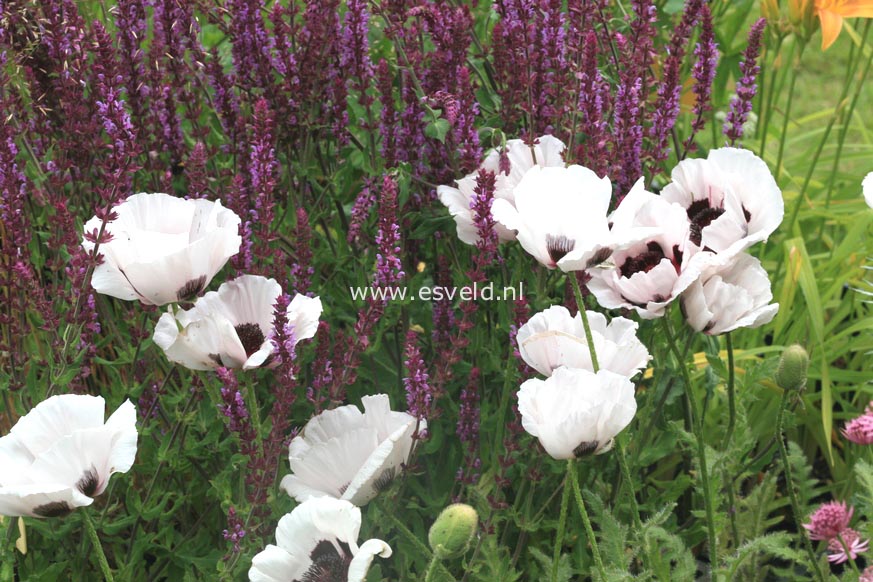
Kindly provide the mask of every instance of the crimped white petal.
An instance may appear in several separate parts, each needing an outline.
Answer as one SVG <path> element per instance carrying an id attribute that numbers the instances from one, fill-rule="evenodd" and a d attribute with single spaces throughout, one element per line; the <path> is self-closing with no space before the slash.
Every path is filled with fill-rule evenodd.
<path id="1" fill-rule="evenodd" d="M 354 493 L 349 491 L 358 474 L 366 465 L 368 459 L 380 445 L 375 431 L 369 427 L 350 431 L 327 441 L 312 445 L 303 457 L 295 457 L 288 459 L 293 474 L 285 477 L 281 483 L 287 493 L 299 501 L 303 501 L 319 493 L 337 498 L 343 498 Z M 359 481 L 356 487 L 360 487 Z"/>
<path id="2" fill-rule="evenodd" d="M 371 564 L 376 556 L 387 558 L 392 555 L 392 551 L 390 547 L 385 541 L 375 539 L 365 541 L 358 550 L 350 564 L 348 572 L 348 582 L 364 582 Z"/>
<path id="3" fill-rule="evenodd" d="M 297 293 L 288 306 L 288 322 L 292 329 L 295 344 L 300 341 L 312 338 L 316 334 L 318 327 L 319 319 L 323 311 L 323 307 L 320 298 L 316 297 L 310 297 Z"/>

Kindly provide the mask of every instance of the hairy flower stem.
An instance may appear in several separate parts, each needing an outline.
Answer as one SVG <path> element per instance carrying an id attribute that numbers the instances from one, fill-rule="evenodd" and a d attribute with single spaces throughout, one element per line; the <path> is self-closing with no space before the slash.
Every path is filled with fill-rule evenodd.
<path id="1" fill-rule="evenodd" d="M 105 582 L 114 582 L 114 578 L 103 549 L 90 514 L 87 507 L 83 507 L 81 511 L 86 531 L 96 554 Z"/>
<path id="2" fill-rule="evenodd" d="M 691 379 L 686 365 L 682 358 L 669 321 L 669 312 L 660 319 L 671 351 L 676 359 L 685 384 L 686 396 L 689 402 L 689 412 L 691 416 L 691 424 L 695 439 L 702 484 L 706 518 L 709 555 L 712 579 L 717 582 L 718 552 L 713 503 L 710 486 L 709 473 L 706 459 L 705 444 L 703 438 L 703 419 L 699 413 L 696 401 L 693 397 Z"/>
<path id="3" fill-rule="evenodd" d="M 784 423 L 784 415 L 789 399 L 789 392 L 785 389 L 782 396 L 776 420 L 776 436 L 778 443 L 783 470 L 795 521 L 799 526 L 803 521 L 803 516 L 795 488 L 787 448 L 785 444 Z M 801 535 L 804 541 L 804 548 L 815 571 L 816 577 L 820 582 L 824 582 L 825 578 L 808 535 L 804 531 Z"/>
<path id="4" fill-rule="evenodd" d="M 626 458 L 624 445 L 621 439 L 616 439 L 617 447 L 617 453 L 622 477 L 628 486 L 635 533 L 640 539 L 643 544 L 643 550 L 646 562 L 648 560 L 648 545 L 643 537 L 641 520 L 629 469 Z M 599 369 L 595 346 L 580 286 L 574 272 L 568 274 L 575 296 L 578 310 L 581 315 L 595 374 Z M 578 492 L 578 483 L 575 471 L 573 471 L 573 485 L 577 493 L 576 498 L 589 534 L 597 565 L 603 579 L 606 578 L 599 552 L 581 496 Z"/>
<path id="5" fill-rule="evenodd" d="M 736 419 L 735 376 L 734 352 L 732 343 L 731 332 L 725 333 L 727 354 L 728 360 L 728 382 L 727 386 L 729 410 L 729 418 L 728 425 L 725 436 L 725 448 L 729 447 L 732 436 L 735 429 Z"/>
<path id="6" fill-rule="evenodd" d="M 729 410 L 729 421 L 725 436 L 724 445 L 725 450 L 729 450 L 736 422 L 735 368 L 734 351 L 730 332 L 725 334 L 726 340 L 726 346 L 728 361 L 728 381 L 727 386 Z M 735 544 L 739 544 L 739 536 L 736 515 L 736 498 L 734 488 L 734 480 L 728 477 L 726 480 L 726 487 L 728 495 L 729 507 L 728 513 L 730 520 L 731 531 L 733 538 Z"/>
<path id="7" fill-rule="evenodd" d="M 381 505 L 382 512 L 409 542 L 414 546 L 427 558 L 434 558 L 430 549 L 422 542 L 418 538 L 413 532 L 409 530 L 407 526 L 394 515 L 395 508 L 388 507 L 384 505 Z M 441 561 L 436 560 L 436 568 L 440 570 L 444 578 L 455 582 L 456 580 L 449 570 L 443 565 Z"/>
<path id="8" fill-rule="evenodd" d="M 650 559 L 648 542 L 644 535 L 639 509 L 636 498 L 636 495 L 627 460 L 625 446 L 621 438 L 616 438 L 616 454 L 623 480 L 627 484 L 633 524 L 634 533 L 642 545 L 644 565 L 648 567 Z"/>
<path id="9" fill-rule="evenodd" d="M 438 557 L 434 554 L 430 561 L 429 565 L 424 578 L 424 582 L 432 582 L 438 565 L 440 561 Z"/>
<path id="10" fill-rule="evenodd" d="M 568 276 L 574 291 L 578 310 L 581 316 L 592 362 L 593 370 L 596 374 L 599 370 L 599 365 L 594 344 L 586 309 L 580 286 L 574 272 L 570 272 Z"/>
<path id="11" fill-rule="evenodd" d="M 577 506 L 585 528 L 591 546 L 595 564 L 602 580 L 608 580 L 605 570 L 599 548 L 591 523 L 584 501 L 582 497 L 577 475 L 575 458 L 567 461 L 567 472 L 571 482 Z"/>
<path id="12" fill-rule="evenodd" d="M 563 487 L 559 518 L 553 555 L 553 560 L 551 576 L 550 578 L 552 582 L 558 582 L 558 570 L 566 525 L 570 488 L 568 482 L 571 478 L 571 471 L 569 463 L 567 473 L 562 484 L 562 489 Z"/>

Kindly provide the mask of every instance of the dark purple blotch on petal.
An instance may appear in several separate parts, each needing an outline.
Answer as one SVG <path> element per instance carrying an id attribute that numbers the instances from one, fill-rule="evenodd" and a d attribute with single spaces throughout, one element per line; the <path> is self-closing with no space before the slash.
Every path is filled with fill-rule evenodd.
<path id="1" fill-rule="evenodd" d="M 581 458 L 589 456 L 595 453 L 598 447 L 598 441 L 586 441 L 579 444 L 573 451 L 575 458 Z"/>
<path id="2" fill-rule="evenodd" d="M 687 208 L 687 215 L 691 223 L 690 228 L 691 233 L 690 238 L 691 242 L 699 246 L 702 240 L 702 230 L 708 226 L 715 220 L 725 212 L 724 208 L 711 206 L 710 200 L 707 198 L 695 201 Z"/>
<path id="3" fill-rule="evenodd" d="M 87 496 L 92 497 L 97 490 L 99 485 L 99 480 L 96 469 L 93 465 L 89 470 L 86 471 L 76 484 L 76 488 L 82 493 Z"/>
<path id="4" fill-rule="evenodd" d="M 546 235 L 546 241 L 547 249 L 549 256 L 555 264 L 573 249 L 576 241 L 563 235 L 556 236 L 554 235 Z"/>
<path id="5" fill-rule="evenodd" d="M 64 516 L 68 514 L 72 511 L 72 507 L 68 503 L 61 501 L 54 502 L 51 502 L 34 508 L 33 513 L 38 516 L 47 518 Z"/>
<path id="6" fill-rule="evenodd" d="M 206 283 L 206 276 L 203 275 L 195 279 L 192 279 L 185 283 L 181 288 L 177 290 L 177 301 L 187 301 L 196 297 L 205 289 Z"/>

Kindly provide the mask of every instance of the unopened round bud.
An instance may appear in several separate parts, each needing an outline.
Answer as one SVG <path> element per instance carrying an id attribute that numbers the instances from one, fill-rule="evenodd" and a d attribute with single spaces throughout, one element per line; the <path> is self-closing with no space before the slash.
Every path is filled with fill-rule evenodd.
<path id="1" fill-rule="evenodd" d="M 789 347 L 784 351 L 775 375 L 775 380 L 778 386 L 786 390 L 792 390 L 796 391 L 803 390 L 806 386 L 809 357 L 806 351 L 802 346 L 796 344 Z"/>
<path id="2" fill-rule="evenodd" d="M 475 509 L 468 505 L 459 503 L 451 505 L 443 510 L 432 526 L 429 533 L 429 543 L 435 555 L 440 559 L 450 559 L 462 556 L 468 549 L 476 533 L 478 525 L 478 515 Z"/>

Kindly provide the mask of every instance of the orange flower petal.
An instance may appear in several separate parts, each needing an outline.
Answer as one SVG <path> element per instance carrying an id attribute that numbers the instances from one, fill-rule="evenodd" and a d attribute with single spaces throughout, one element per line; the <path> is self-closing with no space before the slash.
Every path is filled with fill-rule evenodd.
<path id="1" fill-rule="evenodd" d="M 869 18 L 873 18 L 873 0 L 849 0 L 836 9 L 842 17 L 847 18 L 856 17 Z"/>
<path id="2" fill-rule="evenodd" d="M 822 31 L 822 51 L 827 50 L 833 43 L 839 35 L 842 27 L 842 16 L 833 12 L 825 10 L 820 10 L 819 15 Z"/>

